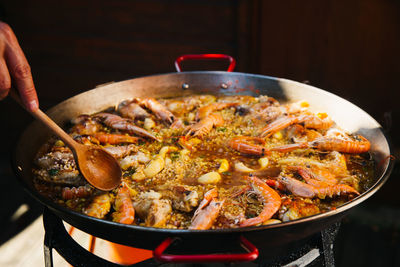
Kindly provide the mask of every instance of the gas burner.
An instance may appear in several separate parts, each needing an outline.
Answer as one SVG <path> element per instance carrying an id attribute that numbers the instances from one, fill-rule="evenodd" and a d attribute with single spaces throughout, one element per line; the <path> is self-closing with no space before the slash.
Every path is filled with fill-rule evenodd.
<path id="1" fill-rule="evenodd" d="M 275 250 L 258 248 L 260 249 L 259 257 L 253 262 L 235 263 L 235 266 L 274 266 L 297 267 L 325 266 L 328 267 L 334 266 L 334 257 L 333 248 L 335 239 L 340 227 L 340 221 L 305 240 L 298 241 L 284 247 L 279 247 Z M 43 219 L 45 231 L 44 247 L 45 267 L 53 267 L 53 261 L 52 250 L 54 249 L 69 263 L 74 266 L 123 266 L 118 264 L 112 263 L 93 254 L 83 248 L 69 235 L 64 226 L 62 220 L 53 213 L 48 208 L 44 208 Z M 129 266 L 176 266 L 176 264 L 162 263 L 158 262 L 153 258 Z M 183 251 L 187 249 L 184 244 L 179 245 L 179 242 L 174 242 L 178 244 L 172 244 L 170 249 L 173 251 Z M 217 263 L 209 264 L 188 264 L 186 263 L 180 266 L 226 266 L 226 264 Z"/>

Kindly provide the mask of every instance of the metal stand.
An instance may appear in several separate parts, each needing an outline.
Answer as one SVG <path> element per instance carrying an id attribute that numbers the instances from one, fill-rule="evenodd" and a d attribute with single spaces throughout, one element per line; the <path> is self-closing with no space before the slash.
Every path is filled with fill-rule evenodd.
<path id="1" fill-rule="evenodd" d="M 321 232 L 321 240 L 323 251 L 324 258 L 326 267 L 333 267 L 335 266 L 334 257 L 334 242 L 339 230 L 340 226 L 340 222 L 337 222 Z"/>
<path id="2" fill-rule="evenodd" d="M 82 247 L 69 235 L 64 226 L 61 219 L 59 218 L 46 207 L 43 213 L 43 219 L 45 231 L 44 246 L 45 267 L 53 267 L 53 257 L 52 250 L 54 249 L 70 264 L 75 267 L 100 266 L 107 266 L 118 267 L 123 265 L 113 263 L 99 257 L 91 253 Z M 250 266 L 271 266 L 302 267 L 317 266 L 334 267 L 334 260 L 333 245 L 340 226 L 339 222 L 322 231 L 315 236 L 307 243 L 282 259 L 259 259 L 255 262 L 224 264 L 196 264 L 196 266 Z M 145 266 L 176 266 L 176 264 L 163 264 L 156 261 L 153 258 L 131 265 L 136 267 Z M 193 266 L 189 264 L 184 264 L 184 266 Z"/>
<path id="3" fill-rule="evenodd" d="M 44 251 L 45 267 L 53 267 L 53 261 L 52 250 L 55 249 L 70 265 L 77 267 L 100 266 L 106 266 L 119 267 L 123 265 L 112 263 L 97 256 L 89 252 L 74 241 L 67 232 L 60 218 L 59 218 L 46 208 L 45 207 L 43 214 L 43 221 L 45 230 L 44 247 Z M 160 265 L 151 259 L 133 265 L 138 267 L 143 266 L 156 266 Z"/>

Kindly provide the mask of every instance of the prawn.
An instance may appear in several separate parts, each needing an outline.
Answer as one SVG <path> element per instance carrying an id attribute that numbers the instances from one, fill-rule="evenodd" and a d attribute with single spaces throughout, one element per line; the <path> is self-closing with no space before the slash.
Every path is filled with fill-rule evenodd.
<path id="1" fill-rule="evenodd" d="M 296 179 L 284 176 L 279 176 L 277 180 L 282 184 L 293 194 L 300 197 L 312 198 L 317 197 L 321 199 L 328 197 L 340 196 L 341 194 L 356 195 L 360 194 L 353 188 L 347 185 L 341 184 L 331 185 L 326 183 L 324 184 L 320 183 L 321 188 L 316 186 L 302 182 Z"/>
<path id="2" fill-rule="evenodd" d="M 193 145 L 188 142 L 188 138 L 185 136 L 180 136 L 178 142 L 178 144 L 184 148 L 188 149 L 190 151 L 196 151 L 196 149 Z"/>
<path id="3" fill-rule="evenodd" d="M 177 119 L 172 123 L 170 127 L 173 129 L 180 130 L 180 129 L 184 129 L 185 127 L 184 122 L 179 118 Z"/>
<path id="4" fill-rule="evenodd" d="M 215 200 L 218 196 L 218 192 L 215 188 L 210 190 L 205 194 L 203 199 L 196 210 L 192 219 L 189 229 L 202 230 L 206 230 L 210 228 L 216 219 L 224 203 L 224 200 L 220 201 Z"/>
<path id="5" fill-rule="evenodd" d="M 71 120 L 71 123 L 74 125 L 69 132 L 72 133 L 76 133 L 80 135 L 89 135 L 98 132 L 102 127 L 102 125 L 96 121 L 91 119 L 92 118 L 88 115 L 81 115 Z"/>
<path id="6" fill-rule="evenodd" d="M 191 224 L 188 229 L 201 230 L 205 230 L 210 229 L 212 225 L 218 216 L 221 209 L 224 203 L 224 200 L 220 201 L 213 200 L 203 209 L 201 209 L 195 217 L 193 217 Z"/>
<path id="7" fill-rule="evenodd" d="M 282 111 L 280 107 L 272 104 L 268 102 L 262 102 L 256 104 L 252 106 L 252 110 L 254 115 L 254 119 L 257 121 L 258 120 L 263 120 L 264 122 L 268 122 L 274 120 L 279 117 L 282 113 Z"/>
<path id="8" fill-rule="evenodd" d="M 290 152 L 297 149 L 307 148 L 311 148 L 323 151 L 336 151 L 344 153 L 358 154 L 367 152 L 370 148 L 370 143 L 367 139 L 360 135 L 352 139 L 347 140 L 342 138 L 326 137 L 322 137 L 310 142 L 298 143 L 290 144 L 276 147 L 269 149 L 272 151 L 276 151 L 284 153 Z"/>
<path id="9" fill-rule="evenodd" d="M 124 143 L 137 143 L 139 139 L 139 138 L 127 135 L 116 134 L 102 133 L 97 133 L 90 135 L 93 137 L 103 144 L 110 144 L 112 145 Z"/>
<path id="10" fill-rule="evenodd" d="M 129 187 L 124 183 L 122 187 L 119 188 L 114 204 L 114 209 L 116 210 L 113 214 L 112 212 L 113 221 L 125 224 L 132 224 L 134 220 L 135 212 L 130 196 L 130 194 Z"/>
<path id="11" fill-rule="evenodd" d="M 260 137 L 265 137 L 265 138 L 269 137 L 275 133 L 293 124 L 298 122 L 298 117 L 289 115 L 289 116 L 280 117 L 269 124 L 265 127 L 261 129 L 260 134 L 259 132 Z"/>
<path id="12" fill-rule="evenodd" d="M 203 199 L 200 203 L 198 207 L 198 209 L 194 214 L 195 217 L 199 211 L 209 204 L 211 200 L 218 197 L 218 192 L 216 188 L 213 188 L 205 193 Z"/>
<path id="13" fill-rule="evenodd" d="M 344 153 L 353 153 L 357 154 L 362 153 L 369 151 L 370 147 L 370 143 L 367 139 L 360 135 L 359 135 L 351 139 L 347 140 L 340 138 L 319 138 L 313 141 L 308 144 L 313 148 L 315 148 L 319 150 L 336 151 Z"/>
<path id="14" fill-rule="evenodd" d="M 285 189 L 283 185 L 284 184 L 279 183 L 276 179 L 267 179 L 265 182 L 267 185 L 276 189 L 282 191 Z"/>
<path id="15" fill-rule="evenodd" d="M 138 147 L 132 144 L 124 146 L 107 146 L 103 147 L 103 149 L 110 153 L 113 157 L 118 158 L 122 158 L 132 153 L 132 152 L 136 152 L 138 151 Z"/>
<path id="16" fill-rule="evenodd" d="M 301 115 L 298 117 L 299 123 L 303 123 L 305 128 L 320 129 L 328 129 L 333 125 L 333 121 L 324 113 L 321 113 L 317 115 Z"/>
<path id="17" fill-rule="evenodd" d="M 262 146 L 265 142 L 262 138 L 246 136 L 239 136 L 232 138 L 229 142 L 229 146 L 233 149 L 241 153 L 250 155 L 263 156 L 267 152 L 266 148 Z M 249 141 L 253 141 L 262 144 L 262 145 L 253 144 L 249 143 Z"/>
<path id="18" fill-rule="evenodd" d="M 187 136 L 197 136 L 201 137 L 207 134 L 214 126 L 216 127 L 221 126 L 225 123 L 223 119 L 220 115 L 216 114 L 212 114 L 202 119 L 197 123 L 193 125 L 189 128 L 189 130 L 186 135 Z"/>
<path id="19" fill-rule="evenodd" d="M 144 109 L 139 105 L 133 101 L 124 101 L 120 103 L 118 107 L 118 111 L 123 117 L 132 119 L 133 120 L 137 119 L 142 120 L 143 120 L 150 117 L 150 114 Z"/>
<path id="20" fill-rule="evenodd" d="M 266 184 L 265 182 L 258 178 L 254 176 L 246 176 L 243 178 L 249 182 L 252 188 L 262 200 L 264 205 L 263 209 L 260 214 L 256 217 L 248 219 L 240 223 L 240 227 L 244 227 L 257 225 L 262 223 L 271 218 L 279 209 L 281 205 L 281 198 L 277 192 Z"/>
<path id="21" fill-rule="evenodd" d="M 213 111 L 217 111 L 230 107 L 236 106 L 239 104 L 235 103 L 214 103 L 202 107 L 200 108 L 199 109 L 196 115 L 196 120 L 201 120 L 209 116 Z"/>
<path id="22" fill-rule="evenodd" d="M 135 134 L 155 140 L 159 140 L 155 136 L 142 128 L 136 126 L 132 120 L 126 119 L 114 114 L 108 113 L 99 113 L 94 116 L 94 117 L 102 120 L 104 124 L 114 129 L 118 130 L 127 131 L 128 133 Z"/>
<path id="23" fill-rule="evenodd" d="M 319 115 L 301 115 L 297 116 L 290 115 L 281 117 L 272 122 L 265 127 L 261 129 L 260 134 L 261 137 L 269 137 L 275 133 L 286 128 L 291 125 L 298 123 L 303 123 L 305 128 L 322 129 L 328 129 L 333 125 L 333 121 L 328 117 L 323 115 L 317 116 Z"/>
<path id="24" fill-rule="evenodd" d="M 299 166 L 289 166 L 288 169 L 297 171 L 308 184 L 319 187 L 327 185 L 333 185 L 338 183 L 337 179 L 335 177 L 328 175 L 323 176 L 314 174 L 312 171 L 307 168 L 306 168 Z"/>
<path id="25" fill-rule="evenodd" d="M 171 111 L 170 111 L 164 106 L 155 99 L 153 98 L 142 98 L 144 99 L 139 98 L 135 98 L 134 101 L 138 103 L 140 105 L 150 110 L 154 113 L 157 118 L 166 123 L 171 124 L 175 121 L 175 117 Z"/>
<path id="26" fill-rule="evenodd" d="M 61 194 L 63 199 L 67 200 L 72 199 L 79 198 L 83 198 L 87 197 L 92 193 L 93 189 L 90 185 L 86 184 L 88 185 L 76 187 L 64 187 Z"/>

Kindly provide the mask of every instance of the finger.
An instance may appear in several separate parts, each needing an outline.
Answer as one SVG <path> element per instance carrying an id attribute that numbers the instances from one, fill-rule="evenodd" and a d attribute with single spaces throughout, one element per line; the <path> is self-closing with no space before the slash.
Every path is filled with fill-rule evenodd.
<path id="1" fill-rule="evenodd" d="M 5 54 L 8 68 L 13 79 L 13 82 L 19 93 L 23 103 L 28 110 L 35 111 L 38 107 L 38 100 L 31 73 L 30 67 L 20 47 L 10 46 L 6 48 Z"/>
<path id="2" fill-rule="evenodd" d="M 22 50 L 20 47 L 16 38 L 12 31 L 7 34 L 7 44 L 5 48 L 5 57 L 7 64 L 9 70 L 14 83 L 19 92 L 21 98 L 26 108 L 32 111 L 38 110 L 38 100 L 31 73 L 30 67 Z"/>
<path id="3" fill-rule="evenodd" d="M 0 100 L 6 97 L 11 87 L 11 80 L 7 65 L 4 59 L 5 58 L 0 58 Z"/>
<path id="4" fill-rule="evenodd" d="M 11 86 L 11 80 L 8 68 L 6 63 L 4 59 L 4 51 L 7 44 L 6 43 L 5 38 L 2 38 L 3 36 L 4 35 L 0 36 L 0 100 L 6 97 L 8 93 Z M 4 23 L 0 23 L 0 31 L 2 32 L 3 24 Z"/>

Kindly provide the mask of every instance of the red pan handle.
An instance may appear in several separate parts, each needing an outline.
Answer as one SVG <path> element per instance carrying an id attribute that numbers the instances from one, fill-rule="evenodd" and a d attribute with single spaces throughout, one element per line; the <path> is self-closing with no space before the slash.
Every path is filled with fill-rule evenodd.
<path id="1" fill-rule="evenodd" d="M 181 255 L 163 254 L 164 251 L 173 243 L 175 239 L 170 237 L 166 238 L 153 252 L 153 257 L 157 260 L 161 262 L 176 263 L 184 263 L 217 262 L 242 262 L 253 261 L 258 258 L 259 253 L 258 249 L 252 243 L 242 236 L 240 236 L 240 243 L 242 247 L 248 251 L 247 253 L 229 254 L 203 254 L 185 255 Z"/>
<path id="2" fill-rule="evenodd" d="M 230 63 L 227 72 L 232 72 L 234 69 L 236 65 L 236 60 L 232 57 L 228 55 L 222 54 L 187 54 L 179 57 L 175 60 L 175 65 L 177 72 L 181 72 L 182 70 L 181 66 L 181 62 L 185 60 L 200 60 L 219 59 L 228 60 Z"/>

